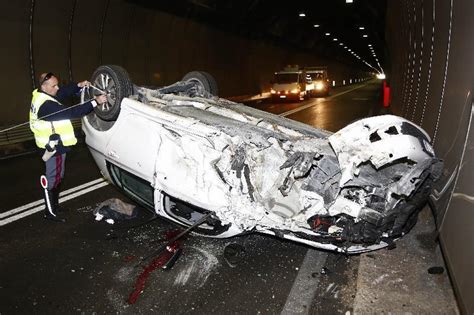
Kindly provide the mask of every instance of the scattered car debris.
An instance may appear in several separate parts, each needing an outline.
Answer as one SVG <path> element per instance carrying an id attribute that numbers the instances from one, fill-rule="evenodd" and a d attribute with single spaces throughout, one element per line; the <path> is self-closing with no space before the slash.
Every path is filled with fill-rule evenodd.
<path id="1" fill-rule="evenodd" d="M 180 248 L 177 249 L 170 247 L 171 248 L 167 248 L 167 250 L 172 252 L 172 256 L 171 257 L 162 267 L 162 269 L 166 270 L 170 270 L 174 265 L 182 253 L 182 249 Z"/>
<path id="2" fill-rule="evenodd" d="M 165 234 L 166 239 L 171 241 L 166 245 L 165 250 L 161 251 L 143 270 L 138 277 L 135 283 L 135 288 L 130 294 L 127 300 L 128 304 L 135 304 L 145 287 L 145 283 L 151 273 L 158 268 L 170 269 L 174 264 L 179 256 L 175 254 L 182 251 L 180 247 L 182 241 L 176 238 L 181 232 L 176 230 L 174 231 L 170 231 Z"/>
<path id="3" fill-rule="evenodd" d="M 444 267 L 440 266 L 433 266 L 428 269 L 428 273 L 431 274 L 440 274 L 444 273 Z"/>
<path id="4" fill-rule="evenodd" d="M 104 219 L 108 224 L 113 224 L 117 221 L 121 221 L 136 218 L 138 214 L 138 210 L 137 206 L 123 202 L 123 201 L 117 198 L 111 198 L 99 204 L 93 211 L 94 216 L 96 221 L 100 221 Z"/>
<path id="5" fill-rule="evenodd" d="M 361 119 L 334 133 L 319 129 L 217 97 L 217 86 L 212 76 L 204 72 L 192 72 L 184 76 L 183 80 L 169 86 L 155 89 L 133 85 L 124 69 L 117 66 L 101 66 L 94 73 L 90 81 L 108 94 L 108 103 L 98 107 L 82 121 L 86 142 L 103 175 L 132 199 L 161 216 L 183 226 L 191 226 L 209 212 L 214 215 L 193 231 L 201 235 L 223 238 L 250 232 L 256 232 L 273 235 L 323 249 L 352 254 L 374 250 L 388 246 L 393 247 L 393 241 L 408 233 L 417 221 L 418 212 L 425 204 L 433 183 L 441 175 L 442 163 L 434 154 L 428 134 L 418 126 L 401 117 L 386 115 Z"/>
<path id="6" fill-rule="evenodd" d="M 246 252 L 245 248 L 241 245 L 236 243 L 231 243 L 226 246 L 224 250 L 224 258 L 230 267 L 236 267 L 237 264 L 243 259 Z"/>

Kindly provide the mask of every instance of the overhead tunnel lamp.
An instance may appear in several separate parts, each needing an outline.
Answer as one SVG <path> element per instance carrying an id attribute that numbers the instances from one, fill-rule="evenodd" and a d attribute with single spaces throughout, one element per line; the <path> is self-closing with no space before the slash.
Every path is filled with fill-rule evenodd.
<path id="1" fill-rule="evenodd" d="M 300 12 L 302 13 L 299 13 L 299 17 L 306 17 L 306 14 L 304 12 Z"/>
<path id="2" fill-rule="evenodd" d="M 353 3 L 353 0 L 346 0 L 346 3 Z"/>
<path id="3" fill-rule="evenodd" d="M 314 28 L 318 28 L 321 26 L 318 24 L 314 24 L 314 26 L 313 24 Z"/>
<path id="4" fill-rule="evenodd" d="M 383 73 L 379 73 L 376 75 L 377 79 L 382 80 L 384 80 L 386 77 L 387 76 Z"/>

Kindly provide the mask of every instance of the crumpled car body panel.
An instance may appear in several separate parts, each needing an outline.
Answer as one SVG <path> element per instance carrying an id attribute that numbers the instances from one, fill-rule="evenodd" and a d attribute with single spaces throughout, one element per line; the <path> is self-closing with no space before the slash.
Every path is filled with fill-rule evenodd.
<path id="1" fill-rule="evenodd" d="M 141 87 L 141 97 L 123 98 L 120 115 L 113 126 L 106 130 L 98 130 L 93 114 L 84 119 L 83 127 L 87 143 L 103 175 L 115 183 L 107 167 L 108 163 L 112 163 L 145 180 L 153 187 L 156 213 L 179 224 L 189 225 L 198 218 L 184 211 L 171 213 L 166 202 L 176 200 L 212 212 L 216 221 L 225 228 L 212 237 L 229 237 L 248 232 L 256 232 L 270 234 L 319 248 L 348 253 L 358 253 L 385 247 L 408 231 L 416 221 L 416 215 L 425 202 L 431 183 L 440 173 L 441 163 L 434 155 L 427 135 L 422 129 L 400 117 L 388 115 L 368 118 L 353 123 L 334 134 L 220 98 L 189 97 L 170 94 L 162 94 Z"/>

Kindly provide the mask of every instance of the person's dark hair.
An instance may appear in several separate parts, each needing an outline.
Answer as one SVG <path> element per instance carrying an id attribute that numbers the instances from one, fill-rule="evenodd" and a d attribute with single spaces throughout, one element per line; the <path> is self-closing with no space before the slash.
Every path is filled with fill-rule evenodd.
<path id="1" fill-rule="evenodd" d="M 50 78 L 54 76 L 55 75 L 51 72 L 48 72 L 42 79 L 40 76 L 39 81 L 39 86 L 41 87 L 43 84 L 44 83 L 50 79 Z"/>

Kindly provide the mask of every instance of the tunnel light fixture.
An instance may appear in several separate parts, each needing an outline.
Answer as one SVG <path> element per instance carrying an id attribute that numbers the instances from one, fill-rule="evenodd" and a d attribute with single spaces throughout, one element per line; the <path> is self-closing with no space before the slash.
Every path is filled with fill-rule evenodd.
<path id="1" fill-rule="evenodd" d="M 366 34 L 364 34 L 363 37 L 366 38 L 369 36 Z"/>
<path id="2" fill-rule="evenodd" d="M 370 44 L 368 44 L 368 47 L 372 47 L 372 45 Z"/>
<path id="3" fill-rule="evenodd" d="M 338 44 L 341 46 L 345 45 L 341 42 Z"/>
<path id="4" fill-rule="evenodd" d="M 318 24 L 314 24 L 314 26 L 313 24 L 314 28 L 318 28 L 321 26 Z"/>
<path id="5" fill-rule="evenodd" d="M 306 17 L 306 14 L 304 12 L 300 12 L 299 15 L 299 17 Z"/>
<path id="6" fill-rule="evenodd" d="M 346 0 L 346 3 L 353 3 L 353 0 Z"/>
<path id="7" fill-rule="evenodd" d="M 359 30 L 364 30 L 366 28 L 362 26 L 361 27 L 360 25 Z"/>
<path id="8" fill-rule="evenodd" d="M 333 41 L 338 41 L 338 39 L 337 38 L 333 38 Z"/>
<path id="9" fill-rule="evenodd" d="M 330 33 L 326 32 L 325 34 L 326 36 L 330 36 Z"/>

